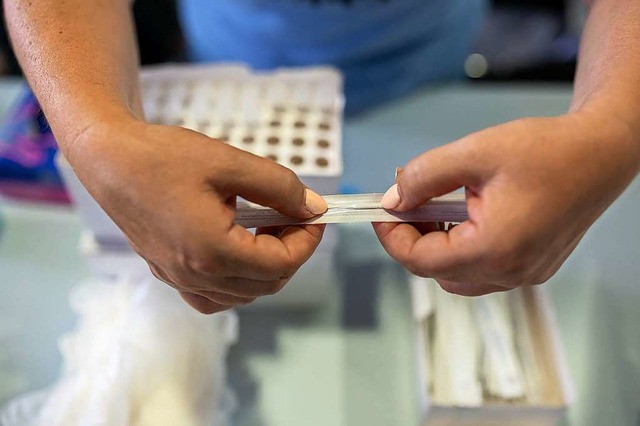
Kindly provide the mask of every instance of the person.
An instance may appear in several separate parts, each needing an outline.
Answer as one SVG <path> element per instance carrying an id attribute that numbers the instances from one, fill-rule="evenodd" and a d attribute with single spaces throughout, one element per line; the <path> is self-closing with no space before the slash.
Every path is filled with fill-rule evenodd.
<path id="1" fill-rule="evenodd" d="M 300 226 L 277 230 L 259 230 L 256 236 L 234 224 L 234 203 L 237 195 L 302 219 L 323 213 L 327 207 L 323 199 L 301 183 L 291 170 L 183 128 L 146 123 L 140 100 L 137 59 L 129 0 L 4 0 L 5 11 L 12 40 L 24 73 L 41 103 L 63 152 L 87 189 L 127 236 L 133 249 L 146 259 L 154 275 L 177 289 L 187 303 L 203 313 L 213 313 L 277 292 L 311 255 L 322 237 L 322 226 Z M 383 199 L 386 208 L 404 211 L 457 188 L 466 187 L 469 220 L 445 232 L 432 225 L 424 229 L 408 224 L 374 223 L 376 234 L 389 254 L 417 275 L 435 277 L 445 290 L 464 295 L 477 295 L 543 282 L 555 273 L 591 225 L 639 173 L 640 160 L 640 57 L 634 51 L 640 36 L 640 3 L 635 0 L 593 0 L 583 37 L 572 105 L 567 113 L 558 117 L 522 119 L 487 129 L 427 152 L 409 162 Z M 342 67 L 347 77 L 347 94 L 354 109 L 403 94 L 426 82 L 452 76 L 483 6 L 476 0 L 407 0 L 334 2 L 290 0 L 182 0 L 180 9 L 191 56 L 197 60 L 242 60 L 259 67 L 329 63 Z"/>

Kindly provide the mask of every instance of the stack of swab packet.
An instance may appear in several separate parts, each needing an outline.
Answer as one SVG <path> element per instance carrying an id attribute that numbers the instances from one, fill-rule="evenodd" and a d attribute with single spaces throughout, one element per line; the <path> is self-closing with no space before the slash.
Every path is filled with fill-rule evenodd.
<path id="1" fill-rule="evenodd" d="M 457 296 L 444 292 L 434 280 L 412 276 L 410 280 L 416 325 L 416 343 L 420 393 L 426 424 L 486 425 L 501 424 L 517 425 L 534 424 L 555 425 L 572 398 L 572 391 L 552 315 L 540 288 L 521 289 L 474 298 Z"/>

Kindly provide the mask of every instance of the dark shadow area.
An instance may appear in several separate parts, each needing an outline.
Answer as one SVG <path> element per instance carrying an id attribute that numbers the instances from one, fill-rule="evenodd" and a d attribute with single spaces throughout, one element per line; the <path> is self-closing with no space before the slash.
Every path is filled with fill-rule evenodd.
<path id="1" fill-rule="evenodd" d="M 263 426 L 264 422 L 257 410 L 257 402 L 260 390 L 258 381 L 252 376 L 248 366 L 248 359 L 257 354 L 266 354 L 277 356 L 277 334 L 282 328 L 301 327 L 309 326 L 313 322 L 316 310 L 299 310 L 285 309 L 279 310 L 272 308 L 263 310 L 249 311 L 240 310 L 239 315 L 239 327 L 240 333 L 238 342 L 231 347 L 227 358 L 228 380 L 237 400 L 237 408 L 233 417 L 233 425 L 240 425 Z"/>

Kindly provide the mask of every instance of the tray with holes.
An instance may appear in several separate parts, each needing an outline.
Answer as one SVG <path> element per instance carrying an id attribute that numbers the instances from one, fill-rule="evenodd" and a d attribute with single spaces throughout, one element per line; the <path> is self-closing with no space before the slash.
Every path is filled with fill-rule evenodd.
<path id="1" fill-rule="evenodd" d="M 145 69 L 141 74 L 144 108 L 148 120 L 155 123 L 181 126 L 194 130 L 231 145 L 277 162 L 291 169 L 310 187 L 322 194 L 336 194 L 342 172 L 342 153 L 341 144 L 343 104 L 342 80 L 338 71 L 328 68 L 283 69 L 271 72 L 256 73 L 241 65 L 165 66 Z"/>

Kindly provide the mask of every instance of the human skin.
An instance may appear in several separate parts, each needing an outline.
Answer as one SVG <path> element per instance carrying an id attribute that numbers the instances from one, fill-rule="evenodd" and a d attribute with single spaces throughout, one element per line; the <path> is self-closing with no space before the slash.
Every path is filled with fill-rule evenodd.
<path id="1" fill-rule="evenodd" d="M 521 119 L 474 133 L 454 142 L 426 152 L 409 162 L 382 200 L 385 208 L 401 211 L 410 210 L 434 197 L 465 187 L 469 219 L 448 231 L 431 226 L 421 228 L 407 224 L 374 223 L 377 235 L 388 253 L 415 274 L 435 278 L 446 291 L 461 295 L 474 296 L 545 282 L 558 270 L 593 223 L 624 190 L 640 171 L 640 57 L 636 53 L 640 32 L 640 2 L 633 0 L 593 0 L 583 37 L 572 103 L 569 112 L 559 117 Z"/>
<path id="2" fill-rule="evenodd" d="M 273 208 L 291 216 L 309 218 L 324 212 L 327 207 L 323 199 L 303 185 L 292 171 L 277 164 L 186 129 L 148 124 L 141 107 L 137 52 L 129 0 L 4 0 L 5 14 L 13 44 L 23 70 L 47 117 L 61 150 L 88 191 L 126 235 L 133 249 L 145 259 L 156 277 L 177 289 L 185 301 L 202 313 L 213 313 L 251 302 L 257 297 L 277 293 L 314 251 L 322 238 L 323 226 L 301 226 L 258 231 L 256 236 L 234 223 L 236 195 Z"/>

